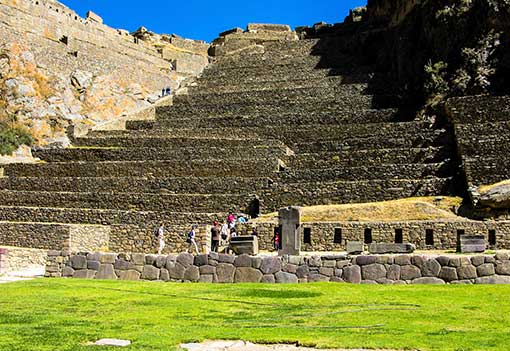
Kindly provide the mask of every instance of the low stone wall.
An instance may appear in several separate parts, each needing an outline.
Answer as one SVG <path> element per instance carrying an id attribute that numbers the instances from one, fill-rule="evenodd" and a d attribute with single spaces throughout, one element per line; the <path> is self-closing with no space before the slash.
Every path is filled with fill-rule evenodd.
<path id="1" fill-rule="evenodd" d="M 284 257 L 268 256 L 230 255 L 213 253 L 194 256 L 187 253 L 165 256 L 137 254 L 97 253 L 86 253 L 72 254 L 67 251 L 49 251 L 45 277 L 68 277 L 94 279 L 153 280 L 180 282 L 231 283 L 259 282 L 274 283 L 339 282 L 373 284 L 510 284 L 510 262 L 508 253 L 499 253 L 495 255 L 463 256 L 432 256 L 412 255 L 350 256 L 344 255 L 314 256 L 288 256 Z"/>
<path id="2" fill-rule="evenodd" d="M 0 245 L 4 245 L 21 248 L 26 248 L 41 249 L 45 251 L 49 249 L 60 249 L 65 248 L 73 251 L 102 250 L 108 249 L 110 231 L 110 227 L 98 225 L 66 224 L 38 223 L 0 222 Z"/>
<path id="3" fill-rule="evenodd" d="M 35 269 L 40 270 L 44 267 L 47 261 L 47 255 L 48 251 L 44 249 L 21 248 L 17 247 L 0 247 L 0 249 L 5 249 L 6 253 L 1 255 L 0 260 L 0 275 L 11 274 L 18 272 Z"/>
<path id="4" fill-rule="evenodd" d="M 489 231 L 494 231 L 496 244 L 489 247 L 500 249 L 510 249 L 510 221 L 420 221 L 398 222 L 337 222 L 301 223 L 302 250 L 315 252 L 320 251 L 345 251 L 347 241 L 365 241 L 365 231 L 370 232 L 373 242 L 395 242 L 396 231 L 401 229 L 403 242 L 415 244 L 418 249 L 443 250 L 455 250 L 457 246 L 457 239 L 458 231 L 467 235 L 484 235 L 489 245 Z M 274 229 L 278 226 L 275 222 L 255 223 L 259 239 L 259 246 L 261 250 L 270 250 L 273 246 Z M 252 234 L 252 224 L 238 226 L 241 234 Z M 310 230 L 310 243 L 304 242 L 303 231 L 306 228 Z M 427 242 L 427 232 L 431 241 Z M 338 236 L 335 238 L 335 231 Z"/>

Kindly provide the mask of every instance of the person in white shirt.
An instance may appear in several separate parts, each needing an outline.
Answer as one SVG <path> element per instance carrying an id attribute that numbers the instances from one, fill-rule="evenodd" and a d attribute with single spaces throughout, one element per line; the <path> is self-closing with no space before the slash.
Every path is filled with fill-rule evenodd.
<path id="1" fill-rule="evenodd" d="M 195 225 L 194 226 L 193 224 L 192 229 L 188 234 L 187 242 L 189 245 L 187 251 L 186 249 L 186 253 L 189 253 L 191 248 L 193 247 L 194 249 L 196 254 L 199 254 L 198 245 L 197 247 L 196 240 L 196 233 L 195 229 L 198 227 Z"/>
<path id="2" fill-rule="evenodd" d="M 164 224 L 161 224 L 158 230 L 158 236 L 159 244 L 158 255 L 162 255 L 161 254 L 165 246 L 164 236 L 165 234 L 165 229 L 163 225 Z"/>

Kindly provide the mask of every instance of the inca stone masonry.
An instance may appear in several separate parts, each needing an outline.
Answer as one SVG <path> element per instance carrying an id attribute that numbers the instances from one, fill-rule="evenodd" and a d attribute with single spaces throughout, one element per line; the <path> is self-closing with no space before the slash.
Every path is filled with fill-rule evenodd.
<path id="1" fill-rule="evenodd" d="M 35 148 L 32 153 L 44 163 L 5 165 L 0 180 L 0 244 L 50 249 L 95 250 L 106 247 L 112 251 L 153 252 L 153 228 L 163 222 L 169 230 L 168 251 L 183 250 L 183 235 L 191 224 L 200 224 L 201 242 L 206 243 L 209 223 L 226 217 L 227 212 L 274 211 L 283 206 L 366 202 L 424 196 L 461 196 L 466 199 L 457 220 L 380 223 L 310 223 L 311 239 L 305 243 L 306 250 L 342 250 L 347 239 L 360 240 L 368 228 L 374 241 L 395 241 L 395 230 L 420 248 L 454 249 L 459 233 L 484 235 L 493 248 L 509 248 L 508 207 L 476 201 L 476 188 L 509 179 L 508 96 L 500 89 L 497 96 L 474 89 L 452 96 L 431 86 L 423 68 L 420 77 L 407 70 L 410 59 L 392 46 L 395 35 L 406 31 L 423 11 L 439 10 L 409 0 L 391 16 L 383 1 L 369 1 L 368 10 L 352 12 L 345 22 L 333 26 L 321 24 L 295 31 L 284 25 L 254 25 L 225 32 L 208 48 L 204 63 L 203 44 L 172 38 L 170 45 L 184 44 L 188 57 L 177 57 L 177 73 L 181 67 L 194 67 L 187 73 L 198 76 L 179 87 L 171 106 L 157 107 L 154 120 L 128 121 L 125 130 L 92 131 L 85 135 L 68 134 L 73 148 Z M 169 51 L 136 42 L 151 37 L 144 29 L 132 36 L 109 29 L 92 16 L 85 23 L 51 2 L 29 3 L 29 9 L 39 9 L 41 29 L 50 28 L 53 47 L 64 35 L 69 37 L 68 45 L 94 46 L 102 65 L 109 62 L 103 50 L 90 42 L 100 31 L 107 38 L 116 37 L 113 55 L 130 53 L 129 62 L 139 63 L 145 80 L 169 79 Z M 263 250 L 269 248 L 274 230 L 273 223 L 260 223 L 258 229 Z M 23 6 L 11 3 L 0 8 L 18 17 L 17 25 L 31 18 Z M 499 76 L 490 76 L 485 78 L 498 90 Z M 444 101 L 433 106 L 425 102 L 444 97 Z M 449 84 L 447 72 L 435 72 L 443 77 L 445 86 Z M 509 26 L 503 23 L 497 29 L 505 34 Z M 334 240 L 338 228 L 343 234 L 342 240 Z M 506 51 L 508 42 L 501 40 L 501 50 Z M 54 23 L 66 23 L 57 31 Z M 202 72 L 199 68 L 210 61 Z"/>

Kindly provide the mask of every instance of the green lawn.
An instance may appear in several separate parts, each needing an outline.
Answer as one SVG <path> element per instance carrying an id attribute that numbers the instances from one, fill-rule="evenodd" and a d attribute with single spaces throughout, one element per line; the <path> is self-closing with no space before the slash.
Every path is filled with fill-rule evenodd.
<path id="1" fill-rule="evenodd" d="M 133 340 L 133 345 L 125 350 L 175 350 L 179 343 L 209 339 L 241 339 L 256 342 L 298 342 L 303 345 L 334 348 L 382 348 L 432 350 L 507 350 L 510 346 L 510 286 L 379 286 L 336 284 L 332 283 L 292 285 L 273 285 L 251 284 L 220 285 L 42 279 L 31 281 L 0 285 L 0 350 L 97 350 L 102 348 L 86 346 L 87 342 L 109 337 Z"/>

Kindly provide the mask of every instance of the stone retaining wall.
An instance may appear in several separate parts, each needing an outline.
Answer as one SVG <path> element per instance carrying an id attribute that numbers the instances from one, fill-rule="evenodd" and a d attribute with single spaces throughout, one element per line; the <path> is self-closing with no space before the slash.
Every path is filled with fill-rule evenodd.
<path id="1" fill-rule="evenodd" d="M 0 249 L 5 249 L 7 254 L 2 254 L 0 258 L 0 275 L 23 271 L 25 270 L 44 267 L 47 261 L 47 255 L 48 251 L 44 249 L 21 248 L 17 247 L 2 247 Z"/>
<path id="2" fill-rule="evenodd" d="M 68 277 L 94 279 L 153 280 L 180 282 L 229 283 L 263 282 L 268 283 L 345 282 L 349 283 L 378 284 L 510 284 L 510 262 L 508 253 L 499 253 L 495 255 L 465 256 L 432 256 L 412 255 L 350 256 L 342 255 L 316 256 L 288 256 L 284 257 L 266 256 L 230 255 L 213 253 L 194 256 L 186 253 L 177 255 L 163 256 L 138 254 L 96 253 L 83 253 L 73 254 L 66 251 L 49 251 L 45 277 Z"/>
<path id="3" fill-rule="evenodd" d="M 370 229 L 373 242 L 395 242 L 395 231 L 401 228 L 403 242 L 415 244 L 418 249 L 456 250 L 458 229 L 468 235 L 484 235 L 489 245 L 489 231 L 495 231 L 496 244 L 488 247 L 503 249 L 510 249 L 510 221 L 465 221 L 420 221 L 398 222 L 336 222 L 302 223 L 301 232 L 305 228 L 310 228 L 310 243 L 305 243 L 303 233 L 301 234 L 302 242 L 302 250 L 315 252 L 322 251 L 340 251 L 345 250 L 347 241 L 365 241 L 365 230 Z M 271 250 L 273 246 L 272 242 L 274 235 L 274 231 L 277 226 L 276 222 L 256 223 L 260 250 Z M 252 224 L 239 226 L 241 234 L 252 234 Z M 427 244 L 426 235 L 427 231 L 432 234 L 433 242 Z M 335 242 L 335 231 L 342 233 Z"/>

